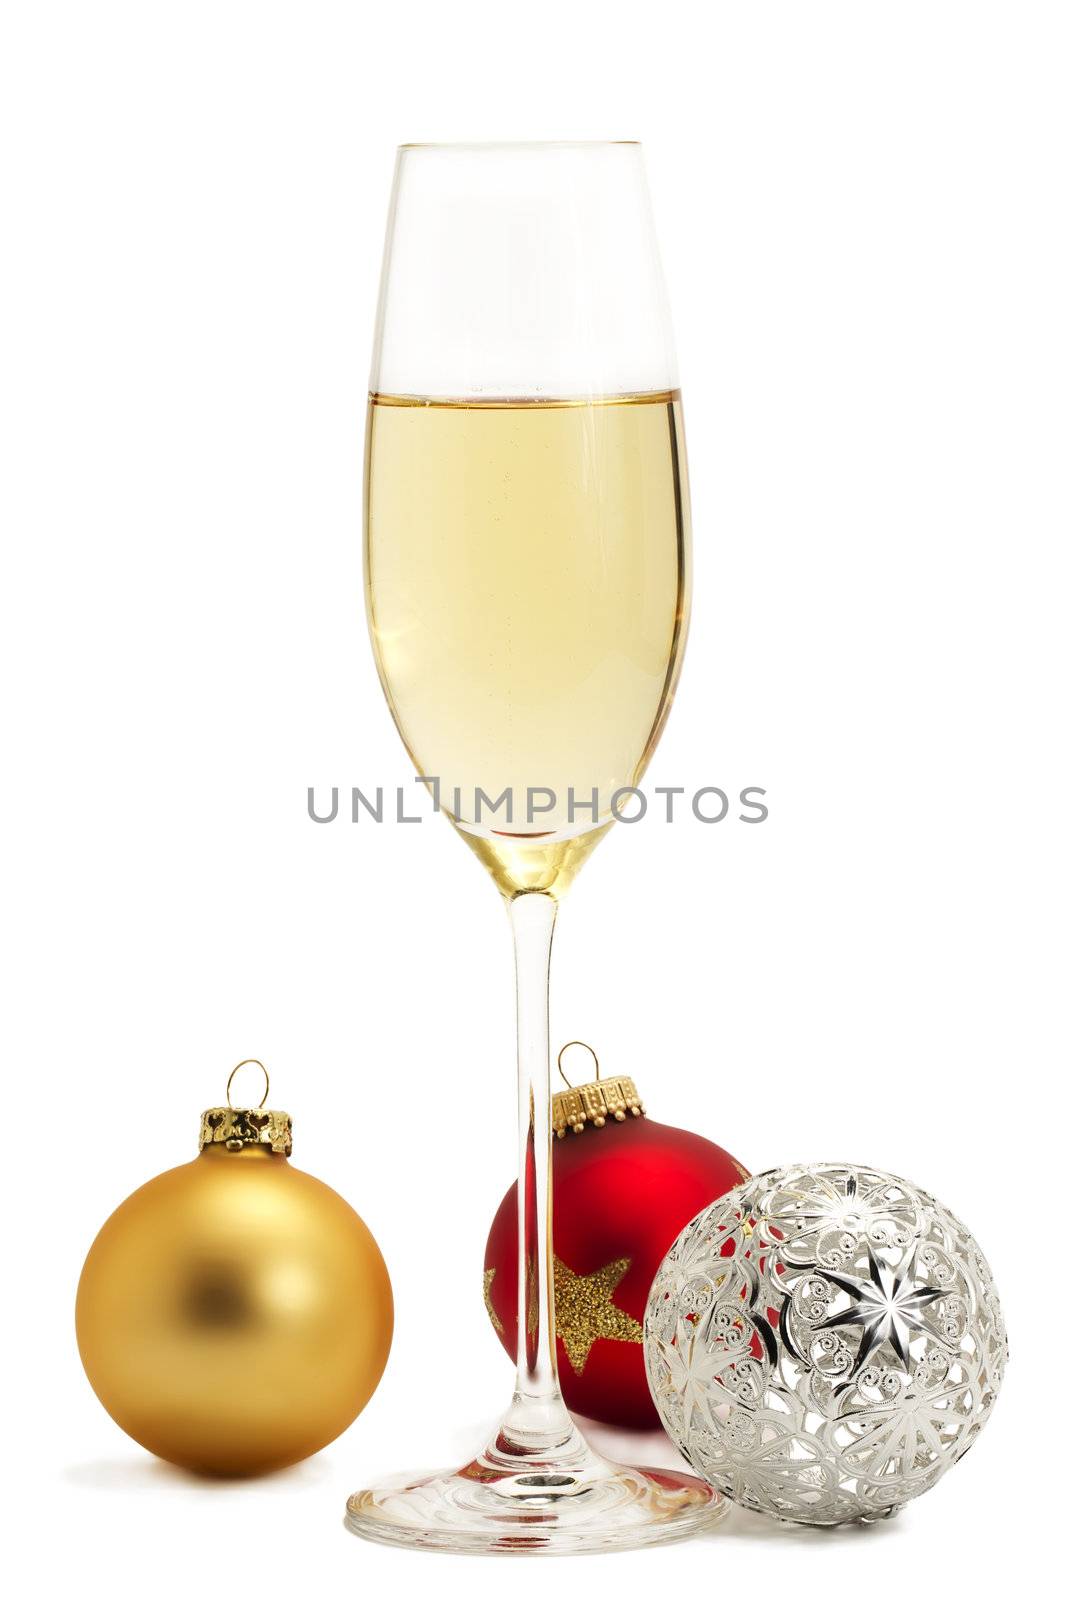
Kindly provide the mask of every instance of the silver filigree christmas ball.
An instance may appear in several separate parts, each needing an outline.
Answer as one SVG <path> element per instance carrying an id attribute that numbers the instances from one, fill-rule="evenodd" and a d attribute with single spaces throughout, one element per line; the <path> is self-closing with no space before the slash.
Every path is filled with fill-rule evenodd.
<path id="1" fill-rule="evenodd" d="M 653 1283 L 646 1312 L 643 1344 L 650 1388 L 665 1428 L 689 1462 L 727 1496 L 744 1505 L 796 1523 L 832 1524 L 887 1515 L 926 1490 L 971 1447 L 998 1395 L 1007 1349 L 998 1296 L 986 1261 L 969 1231 L 929 1194 L 879 1170 L 839 1162 L 771 1170 L 748 1181 L 700 1213 L 675 1240 Z"/>

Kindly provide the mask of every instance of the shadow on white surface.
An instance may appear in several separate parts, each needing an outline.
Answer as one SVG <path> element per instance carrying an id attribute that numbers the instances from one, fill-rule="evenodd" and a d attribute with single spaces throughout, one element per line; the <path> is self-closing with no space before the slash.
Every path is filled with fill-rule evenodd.
<path id="1" fill-rule="evenodd" d="M 248 1478 L 222 1478 L 195 1474 L 152 1457 L 88 1461 L 67 1466 L 63 1474 L 66 1482 L 77 1488 L 120 1493 L 148 1491 L 206 1493 L 213 1495 L 236 1492 L 253 1486 L 257 1489 L 274 1489 L 287 1493 L 304 1488 L 314 1488 L 330 1480 L 331 1473 L 326 1461 L 313 1458 L 268 1475 Z"/>
<path id="2" fill-rule="evenodd" d="M 724 1539 L 740 1539 L 755 1542 L 831 1544 L 838 1549 L 844 1542 L 855 1543 L 856 1548 L 867 1540 L 883 1542 L 906 1528 L 906 1517 L 892 1517 L 868 1523 L 852 1522 L 836 1527 L 822 1527 L 780 1522 L 770 1517 L 732 1504 L 727 1516 L 700 1538 L 720 1543 Z"/>

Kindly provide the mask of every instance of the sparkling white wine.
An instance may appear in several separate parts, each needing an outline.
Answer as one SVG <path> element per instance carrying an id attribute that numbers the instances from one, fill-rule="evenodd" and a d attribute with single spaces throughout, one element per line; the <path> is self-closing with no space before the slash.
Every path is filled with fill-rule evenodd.
<path id="1" fill-rule="evenodd" d="M 679 396 L 665 392 L 593 401 L 439 401 L 372 395 L 367 433 L 366 576 L 368 612 L 378 669 L 399 730 L 420 773 L 435 780 L 440 804 L 507 894 L 535 888 L 561 892 L 612 820 L 612 798 L 640 780 L 670 707 L 687 627 L 688 495 Z"/>

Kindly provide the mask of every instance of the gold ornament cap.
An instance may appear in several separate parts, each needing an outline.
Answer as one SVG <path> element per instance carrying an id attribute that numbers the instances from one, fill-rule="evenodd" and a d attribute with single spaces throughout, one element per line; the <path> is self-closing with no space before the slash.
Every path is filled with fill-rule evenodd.
<path id="1" fill-rule="evenodd" d="M 227 1102 L 225 1106 L 208 1108 L 201 1115 L 199 1143 L 200 1152 L 212 1144 L 223 1144 L 229 1151 L 236 1152 L 250 1145 L 267 1145 L 274 1153 L 288 1157 L 292 1150 L 292 1122 L 288 1112 L 264 1109 L 270 1086 L 269 1074 L 263 1063 L 255 1058 L 248 1058 L 237 1064 L 231 1072 L 226 1086 Z M 258 1066 L 264 1077 L 264 1093 L 257 1107 L 251 1108 L 233 1107 L 230 1088 L 238 1071 L 245 1066 Z"/>
<path id="2" fill-rule="evenodd" d="M 644 1106 L 633 1080 L 627 1076 L 600 1077 L 600 1066 L 595 1051 L 582 1041 L 574 1040 L 560 1048 L 556 1063 L 567 1088 L 553 1095 L 552 1106 L 553 1133 L 562 1140 L 569 1131 L 576 1134 L 583 1132 L 587 1124 L 600 1129 L 610 1121 L 623 1122 L 628 1116 L 639 1117 L 644 1114 Z M 572 1047 L 582 1047 L 593 1057 L 596 1075 L 594 1081 L 576 1086 L 570 1084 L 563 1070 L 562 1061 L 565 1052 Z"/>

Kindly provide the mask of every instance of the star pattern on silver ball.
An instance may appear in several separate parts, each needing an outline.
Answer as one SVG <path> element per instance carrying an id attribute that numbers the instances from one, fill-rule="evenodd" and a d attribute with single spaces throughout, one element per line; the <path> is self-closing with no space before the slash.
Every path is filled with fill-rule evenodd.
<path id="1" fill-rule="evenodd" d="M 854 1326 L 862 1330 L 854 1365 L 857 1370 L 863 1366 L 870 1354 L 884 1344 L 890 1344 L 907 1371 L 909 1367 L 910 1333 L 915 1332 L 930 1334 L 931 1330 L 925 1320 L 924 1312 L 934 1300 L 942 1297 L 946 1291 L 917 1282 L 915 1272 L 917 1248 L 895 1268 L 882 1261 L 872 1249 L 868 1258 L 868 1278 L 863 1278 L 822 1269 L 820 1275 L 852 1297 L 854 1304 L 821 1323 L 824 1329 Z"/>

